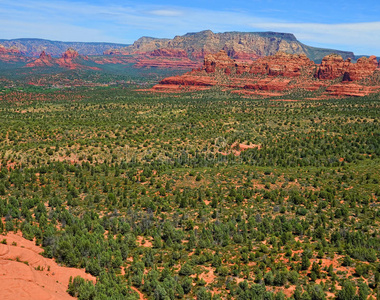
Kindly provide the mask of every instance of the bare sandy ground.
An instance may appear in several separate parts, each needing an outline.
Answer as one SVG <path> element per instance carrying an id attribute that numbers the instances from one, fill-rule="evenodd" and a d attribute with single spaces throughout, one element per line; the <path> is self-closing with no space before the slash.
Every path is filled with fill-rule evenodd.
<path id="1" fill-rule="evenodd" d="M 70 276 L 74 277 L 79 276 L 89 280 L 96 281 L 95 277 L 85 273 L 85 271 L 80 269 L 61 267 L 54 260 L 46 258 L 39 254 L 44 251 L 32 241 L 24 239 L 20 234 L 9 233 L 5 236 L 0 234 L 0 242 L 6 239 L 6 244 L 0 243 L 0 299 L 5 300 L 9 299 L 26 300 L 35 300 L 75 299 L 66 292 Z"/>

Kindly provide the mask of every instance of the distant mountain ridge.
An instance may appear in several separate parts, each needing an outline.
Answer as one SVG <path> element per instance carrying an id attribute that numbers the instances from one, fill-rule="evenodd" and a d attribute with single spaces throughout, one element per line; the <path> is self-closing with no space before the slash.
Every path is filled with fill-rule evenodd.
<path id="1" fill-rule="evenodd" d="M 22 38 L 20 39 L 12 39 L 10 40 L 0 39 L 0 44 L 8 48 L 13 47 L 17 48 L 23 55 L 31 57 L 37 57 L 44 51 L 49 54 L 56 57 L 60 56 L 63 53 L 69 48 L 73 48 L 81 55 L 102 55 L 106 51 L 110 49 L 117 49 L 122 48 L 128 46 L 127 44 L 109 43 L 97 42 L 70 42 L 54 41 L 42 39 Z"/>
<path id="2" fill-rule="evenodd" d="M 188 33 L 182 36 L 177 36 L 172 39 L 164 39 L 149 37 L 142 37 L 129 46 L 123 48 L 108 50 L 104 54 L 130 54 L 138 52 L 150 52 L 160 49 L 182 49 L 188 53 L 190 59 L 204 58 L 208 54 L 215 53 L 223 49 L 231 57 L 237 59 L 256 59 L 260 57 L 273 55 L 280 51 L 292 54 L 305 54 L 312 60 L 319 62 L 327 55 L 333 53 L 340 55 L 345 59 L 350 58 L 354 59 L 355 56 L 353 52 L 313 47 L 304 44 L 298 41 L 296 37 L 290 33 L 266 32 L 234 32 L 214 33 L 210 30 L 200 31 L 202 32 Z"/>

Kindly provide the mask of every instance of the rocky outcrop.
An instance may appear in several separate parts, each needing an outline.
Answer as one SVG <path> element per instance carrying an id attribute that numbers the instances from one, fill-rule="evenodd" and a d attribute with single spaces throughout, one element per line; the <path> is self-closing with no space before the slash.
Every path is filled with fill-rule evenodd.
<path id="1" fill-rule="evenodd" d="M 256 61 L 252 63 L 250 71 L 251 74 L 257 74 L 273 76 L 295 77 L 299 77 L 303 71 L 308 74 L 315 68 L 315 64 L 304 54 L 290 54 L 282 52 L 278 52 L 278 53 L 272 56 L 263 58 Z"/>
<path id="2" fill-rule="evenodd" d="M 142 52 L 138 51 L 131 54 L 126 53 L 122 51 L 118 51 L 112 52 L 112 55 L 107 55 L 102 57 L 90 58 L 95 62 L 99 64 L 133 64 L 133 67 L 138 68 L 146 68 L 173 69 L 184 70 L 188 71 L 194 68 L 200 67 L 202 62 L 198 59 L 194 60 L 189 58 L 187 52 L 182 49 L 163 49 L 165 48 L 147 52 Z"/>
<path id="3" fill-rule="evenodd" d="M 7 40 L 1 39 L 0 44 L 2 44 L 6 47 L 14 47 L 18 49 L 21 53 L 23 55 L 27 57 L 38 57 L 42 51 L 44 51 L 50 54 L 54 57 L 60 57 L 63 52 L 70 48 L 76 49 L 80 55 L 103 55 L 104 52 L 110 49 L 117 49 L 128 46 L 127 44 L 123 44 L 94 42 L 68 42 L 54 41 L 42 39 L 26 38 L 16 39 Z"/>
<path id="4" fill-rule="evenodd" d="M 57 64 L 55 60 L 50 54 L 46 54 L 46 52 L 44 51 L 42 51 L 38 59 L 35 60 L 27 64 L 26 67 L 34 68 L 37 67 L 51 67 Z"/>
<path id="5" fill-rule="evenodd" d="M 356 63 L 357 64 L 352 64 L 348 65 L 343 77 L 343 81 L 357 81 L 367 77 L 371 76 L 377 68 L 378 66 L 378 62 L 376 56 L 370 56 L 369 58 L 365 57 L 359 58 Z"/>
<path id="6" fill-rule="evenodd" d="M 376 56 L 366 57 L 359 58 L 356 63 L 352 63 L 350 59 L 344 60 L 340 55 L 332 54 L 325 57 L 315 73 L 315 77 L 321 80 L 333 80 L 342 76 L 343 76 L 343 81 L 357 81 L 370 76 L 374 73 L 378 66 L 378 62 Z"/>
<path id="7" fill-rule="evenodd" d="M 349 96 L 360 97 L 368 95 L 374 93 L 380 92 L 380 86 L 365 86 L 360 84 L 350 82 L 346 82 L 348 81 L 336 84 L 327 87 L 326 91 L 329 95 L 338 96 Z"/>
<path id="8" fill-rule="evenodd" d="M 228 68 L 235 67 L 235 61 L 229 57 L 225 51 L 221 50 L 216 54 L 214 55 L 210 54 L 205 57 L 204 62 L 204 70 L 208 73 L 212 73 L 216 71 L 216 69 L 222 69 L 224 70 Z"/>
<path id="9" fill-rule="evenodd" d="M 79 56 L 79 54 L 75 49 L 71 48 L 69 48 L 63 53 L 61 58 L 57 59 L 57 64 L 61 67 L 68 69 L 87 69 L 100 70 L 99 68 L 95 67 L 90 67 L 83 64 L 84 61 L 89 59 L 87 57 Z"/>
<path id="10" fill-rule="evenodd" d="M 293 34 L 286 33 L 266 32 L 235 32 L 213 33 L 210 29 L 195 33 L 188 33 L 182 36 L 177 36 L 172 39 L 163 39 L 148 37 L 143 37 L 134 42 L 133 45 L 119 49 L 109 50 L 106 54 L 114 54 L 121 55 L 139 53 L 148 53 L 160 49 L 182 49 L 187 53 L 189 58 L 194 59 L 204 58 L 209 54 L 216 53 L 222 49 L 231 57 L 235 59 L 250 60 L 256 59 L 262 57 L 273 55 L 280 51 L 295 54 L 304 54 L 313 60 L 320 60 L 326 55 L 333 52 L 338 53 L 346 58 L 349 57 L 354 58 L 353 52 L 348 52 L 311 47 L 300 43 Z"/>
<path id="11" fill-rule="evenodd" d="M 13 63 L 16 62 L 23 62 L 27 61 L 27 58 L 23 56 L 22 55 L 18 48 L 12 47 L 8 48 L 0 44 L 0 61 Z"/>
<path id="12" fill-rule="evenodd" d="M 4 46 L 0 44 L 0 54 L 15 54 L 19 55 L 21 54 L 20 51 L 16 48 L 15 47 L 7 48 Z"/>
<path id="13" fill-rule="evenodd" d="M 324 57 L 322 61 L 315 74 L 315 77 L 321 80 L 332 80 L 337 78 L 343 75 L 351 63 L 351 59 L 344 60 L 340 55 L 335 54 L 331 54 L 325 57 Z"/>
<path id="14" fill-rule="evenodd" d="M 380 91 L 380 85 L 377 79 L 376 71 L 378 64 L 376 57 L 364 58 L 359 59 L 357 63 L 353 63 L 349 60 L 345 60 L 339 55 L 327 55 L 319 66 L 314 63 L 305 54 L 291 54 L 280 52 L 272 56 L 261 58 L 254 61 L 244 63 L 234 60 L 227 55 L 226 51 L 222 50 L 213 55 L 207 55 L 204 60 L 204 67 L 181 76 L 170 77 L 163 80 L 151 90 L 157 91 L 202 90 L 218 86 L 223 89 L 230 89 L 234 92 L 246 95 L 267 97 L 280 96 L 293 90 L 318 91 L 326 96 L 363 96 Z M 365 82 L 359 80 L 368 77 L 372 79 Z M 341 77 L 340 82 L 336 80 Z"/>
<path id="15" fill-rule="evenodd" d="M 79 56 L 79 54 L 76 50 L 72 48 L 68 48 L 62 55 L 62 58 L 65 59 L 73 59 Z"/>
<path id="16" fill-rule="evenodd" d="M 206 76 L 194 76 L 190 74 L 186 75 L 180 76 L 175 76 L 163 79 L 163 80 L 159 83 L 163 85 L 167 84 L 171 85 L 192 86 L 213 86 L 217 84 L 216 80 L 210 77 Z"/>
<path id="17" fill-rule="evenodd" d="M 275 91 L 285 91 L 289 89 L 289 85 L 290 81 L 289 79 L 276 79 L 267 78 L 259 80 L 254 84 L 248 84 L 244 86 L 244 89 L 254 90 Z"/>
<path id="18" fill-rule="evenodd" d="M 158 57 L 153 59 L 144 57 L 140 57 L 136 59 L 136 63 L 134 65 L 135 68 L 145 68 L 149 69 L 152 68 L 167 69 L 190 70 L 194 68 L 200 67 L 200 63 L 198 62 L 193 61 L 187 58 L 182 58 L 176 59 L 172 58 Z"/>
<path id="19" fill-rule="evenodd" d="M 188 56 L 185 50 L 181 49 L 157 49 L 148 54 L 154 57 L 162 57 L 179 58 L 188 58 Z"/>
<path id="20" fill-rule="evenodd" d="M 50 54 L 46 54 L 46 52 L 42 51 L 38 59 L 36 59 L 25 65 L 25 67 L 30 68 L 56 67 L 59 67 L 67 69 L 87 69 L 100 70 L 99 68 L 95 67 L 88 66 L 84 63 L 89 59 L 86 57 L 80 56 L 76 50 L 69 48 L 62 54 L 60 58 L 53 58 Z"/>
<path id="21" fill-rule="evenodd" d="M 113 49 L 108 49 L 102 53 L 104 54 L 102 55 L 128 55 L 131 53 L 128 51 L 122 49 L 124 48 L 120 49 L 115 49 L 111 48 Z"/>
<path id="22" fill-rule="evenodd" d="M 237 75 L 238 74 L 248 73 L 272 76 L 297 77 L 301 75 L 303 71 L 310 75 L 315 69 L 315 65 L 305 54 L 288 54 L 283 52 L 279 52 L 272 56 L 261 58 L 251 62 L 251 63 L 234 60 L 230 58 L 224 50 L 220 50 L 217 54 L 213 55 L 211 54 L 205 57 L 203 69 L 208 73 L 213 73 L 218 69 L 223 71 L 227 74 L 232 74 L 234 69 Z"/>

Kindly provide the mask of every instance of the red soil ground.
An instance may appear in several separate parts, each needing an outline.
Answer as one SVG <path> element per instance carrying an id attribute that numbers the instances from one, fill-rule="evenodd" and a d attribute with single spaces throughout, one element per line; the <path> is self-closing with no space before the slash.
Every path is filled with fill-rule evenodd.
<path id="1" fill-rule="evenodd" d="M 0 241 L 6 240 L 7 245 L 0 243 L 0 299 L 4 300 L 9 299 L 18 299 L 19 300 L 26 299 L 30 300 L 75 299 L 66 292 L 70 277 L 80 276 L 85 279 L 95 282 L 96 280 L 93 276 L 86 274 L 84 270 L 59 266 L 54 260 L 46 258 L 39 254 L 44 250 L 35 245 L 33 241 L 26 240 L 19 234 L 9 233 L 5 236 L 0 234 Z"/>

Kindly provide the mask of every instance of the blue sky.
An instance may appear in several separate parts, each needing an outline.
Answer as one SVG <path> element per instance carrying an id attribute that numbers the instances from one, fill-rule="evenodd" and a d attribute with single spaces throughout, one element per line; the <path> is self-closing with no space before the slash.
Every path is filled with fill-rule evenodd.
<path id="1" fill-rule="evenodd" d="M 355 1 L 350 0 L 318 1 L 282 1 L 261 0 L 241 1 L 202 1 L 198 0 L 180 1 L 163 1 L 79 0 L 0 0 L 0 38 L 6 39 L 19 38 L 40 38 L 67 41 L 98 41 L 124 43 L 132 43 L 141 36 L 150 36 L 164 38 L 172 38 L 177 35 L 209 29 L 214 32 L 237 31 L 273 31 L 294 33 L 300 41 L 311 46 L 332 48 L 353 51 L 357 54 L 372 54 L 380 56 L 380 1 L 369 0 Z"/>

